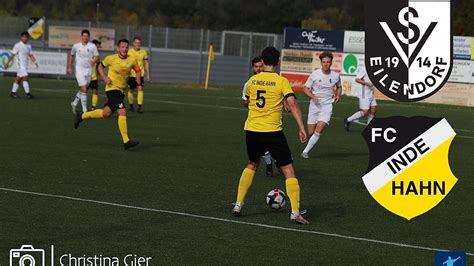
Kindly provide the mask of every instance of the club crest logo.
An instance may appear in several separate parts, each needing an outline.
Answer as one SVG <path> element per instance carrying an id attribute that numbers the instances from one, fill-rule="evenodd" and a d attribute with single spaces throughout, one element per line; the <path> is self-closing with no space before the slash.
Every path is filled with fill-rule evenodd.
<path id="1" fill-rule="evenodd" d="M 414 117 L 410 118 L 397 116 L 399 117 L 377 118 L 373 119 L 362 134 L 369 148 L 369 166 L 367 172 L 362 179 L 369 193 L 382 206 L 393 213 L 409 220 L 426 212 L 433 208 L 441 202 L 453 188 L 457 181 L 450 167 L 448 157 L 450 145 L 456 134 L 445 118 Z"/>
<path id="2" fill-rule="evenodd" d="M 451 73 L 452 63 L 451 2 L 447 0 L 415 0 L 403 1 L 399 0 L 389 1 L 365 0 L 365 30 L 366 34 L 365 55 L 365 61 L 367 72 L 375 87 L 388 97 L 400 101 L 418 101 L 426 98 L 437 92 L 447 81 Z"/>

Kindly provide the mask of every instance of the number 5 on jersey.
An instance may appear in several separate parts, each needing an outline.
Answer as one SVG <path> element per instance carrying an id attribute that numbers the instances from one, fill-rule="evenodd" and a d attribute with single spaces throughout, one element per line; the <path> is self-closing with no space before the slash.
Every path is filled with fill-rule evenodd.
<path id="1" fill-rule="evenodd" d="M 265 106 L 266 100 L 264 96 L 262 95 L 266 93 L 266 90 L 257 90 L 257 96 L 256 101 L 257 99 L 256 105 L 257 107 L 262 108 Z"/>

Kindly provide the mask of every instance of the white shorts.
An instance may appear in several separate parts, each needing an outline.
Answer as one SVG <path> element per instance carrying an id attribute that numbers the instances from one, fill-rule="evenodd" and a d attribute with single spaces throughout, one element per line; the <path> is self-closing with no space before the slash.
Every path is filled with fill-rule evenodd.
<path id="1" fill-rule="evenodd" d="M 76 79 L 79 86 L 80 87 L 85 86 L 87 87 L 90 83 L 91 79 L 91 75 L 88 73 L 85 74 L 81 73 L 76 73 Z"/>
<path id="2" fill-rule="evenodd" d="M 332 103 L 322 104 L 314 104 L 312 101 L 309 106 L 309 110 L 307 124 L 316 124 L 320 121 L 329 124 L 330 119 L 331 119 L 333 107 Z"/>
<path id="3" fill-rule="evenodd" d="M 26 68 L 18 68 L 17 73 L 17 77 L 24 78 L 22 77 L 27 77 L 28 75 L 28 73 Z"/>
<path id="4" fill-rule="evenodd" d="M 361 98 L 363 97 L 359 98 L 359 105 L 361 110 L 368 110 L 372 107 L 377 106 L 376 100 L 375 97 L 365 98 Z"/>

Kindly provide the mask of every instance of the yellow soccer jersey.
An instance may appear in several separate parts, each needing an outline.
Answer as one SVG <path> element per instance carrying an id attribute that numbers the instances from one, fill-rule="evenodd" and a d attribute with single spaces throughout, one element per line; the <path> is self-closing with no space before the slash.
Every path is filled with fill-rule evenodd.
<path id="1" fill-rule="evenodd" d="M 106 85 L 106 91 L 115 90 L 119 90 L 124 93 L 127 86 L 127 81 L 133 68 L 137 71 L 141 71 L 135 58 L 128 56 L 126 58 L 122 58 L 117 54 L 107 56 L 102 62 L 102 66 L 110 68 L 108 70 L 108 76 L 111 80 L 111 84 Z"/>
<path id="2" fill-rule="evenodd" d="M 144 77 L 145 72 L 144 65 L 144 61 L 147 60 L 148 60 L 148 54 L 146 50 L 142 49 L 136 50 L 134 48 L 130 48 L 128 52 L 128 55 L 135 58 L 136 59 L 141 70 L 141 76 Z M 132 77 L 136 77 L 136 73 L 133 71 L 132 70 L 131 75 Z"/>
<path id="3" fill-rule="evenodd" d="M 244 129 L 249 131 L 260 132 L 274 132 L 282 130 L 282 123 L 283 101 L 288 96 L 295 95 L 288 80 L 276 73 L 268 72 L 262 72 L 248 79 L 245 95 L 249 100 L 249 109 L 247 118 Z"/>

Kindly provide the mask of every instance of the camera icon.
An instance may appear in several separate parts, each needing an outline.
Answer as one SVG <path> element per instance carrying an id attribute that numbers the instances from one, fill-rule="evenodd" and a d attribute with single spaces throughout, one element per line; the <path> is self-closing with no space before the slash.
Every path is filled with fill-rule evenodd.
<path id="1" fill-rule="evenodd" d="M 18 249 L 10 249 L 10 266 L 45 266 L 45 251 L 42 249 L 36 249 L 31 245 L 23 245 Z"/>

